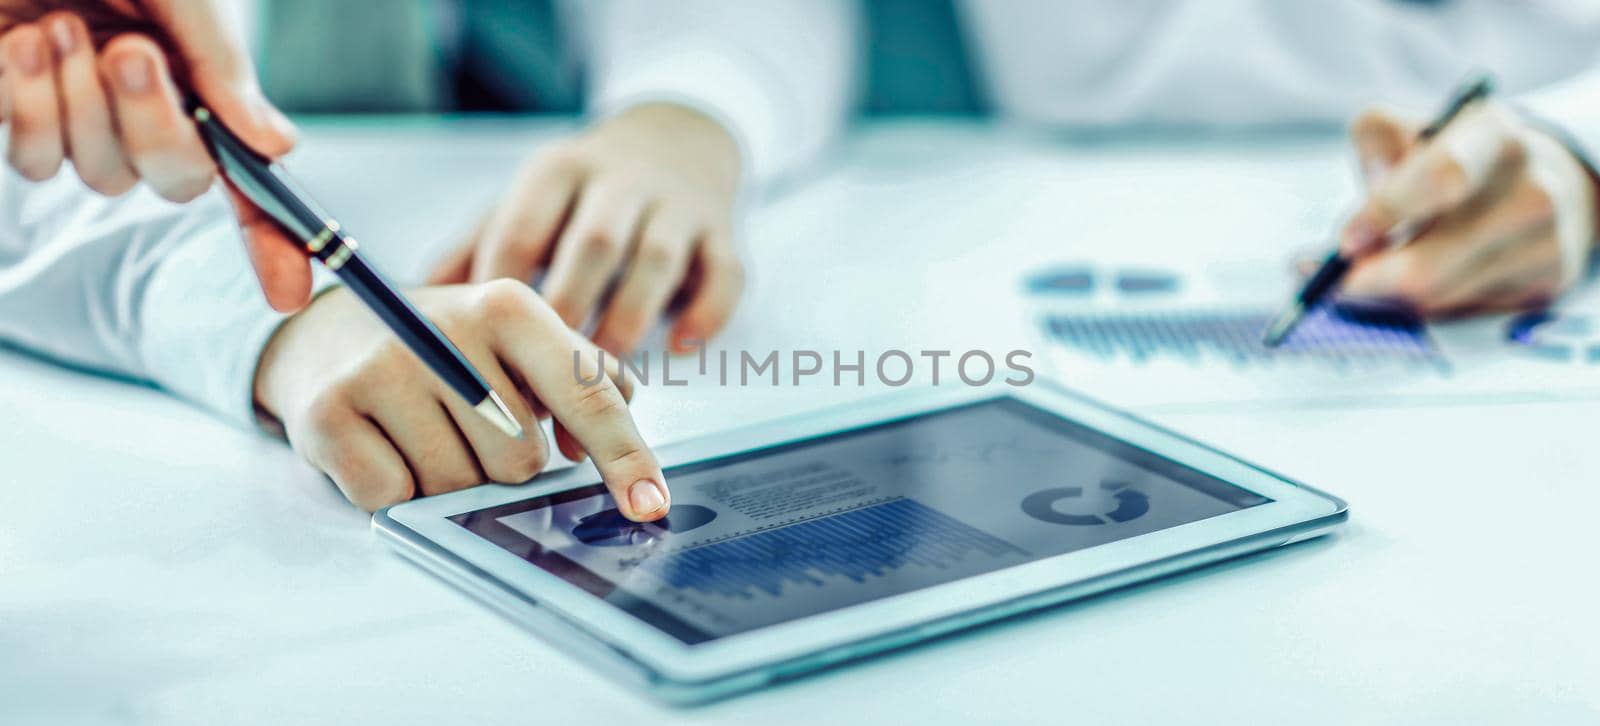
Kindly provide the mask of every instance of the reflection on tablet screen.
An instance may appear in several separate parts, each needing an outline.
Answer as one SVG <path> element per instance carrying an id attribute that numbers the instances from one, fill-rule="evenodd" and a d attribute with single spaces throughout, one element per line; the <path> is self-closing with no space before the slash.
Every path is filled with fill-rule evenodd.
<path id="1" fill-rule="evenodd" d="M 1263 504 L 1270 500 L 1011 398 L 1004 398 L 666 470 L 675 503 L 666 521 L 640 524 L 622 518 L 602 486 L 597 485 L 453 516 L 453 522 L 691 644 L 960 579 Z"/>

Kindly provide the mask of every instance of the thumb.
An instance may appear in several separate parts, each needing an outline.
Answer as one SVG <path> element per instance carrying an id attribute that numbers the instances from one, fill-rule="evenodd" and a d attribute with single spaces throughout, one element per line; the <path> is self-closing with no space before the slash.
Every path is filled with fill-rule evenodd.
<path id="1" fill-rule="evenodd" d="M 251 148 L 270 158 L 281 157 L 293 147 L 297 133 L 292 123 L 264 97 L 249 54 L 217 3 L 179 0 L 154 0 L 144 4 L 152 18 L 168 35 L 187 71 L 187 81 L 200 100 Z"/>

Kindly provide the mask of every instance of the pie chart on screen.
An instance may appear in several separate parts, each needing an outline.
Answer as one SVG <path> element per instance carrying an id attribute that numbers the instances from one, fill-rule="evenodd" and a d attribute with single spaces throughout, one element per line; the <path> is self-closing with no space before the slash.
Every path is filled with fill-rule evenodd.
<path id="1" fill-rule="evenodd" d="M 1036 492 L 1026 497 L 1020 505 L 1024 513 L 1037 520 L 1054 524 L 1078 526 L 1092 526 L 1126 522 L 1142 516 L 1149 511 L 1149 498 L 1145 493 L 1129 487 L 1127 483 L 1115 481 L 1104 481 L 1096 488 L 1088 490 L 1078 486 L 1057 487 Z"/>
<path id="2" fill-rule="evenodd" d="M 615 507 L 585 517 L 570 531 L 573 537 L 584 544 L 597 547 L 634 546 L 648 543 L 660 538 L 663 534 L 686 532 L 708 524 L 716 518 L 716 512 L 708 507 L 689 504 L 673 505 L 667 517 L 653 522 L 641 523 L 628 520 Z"/>

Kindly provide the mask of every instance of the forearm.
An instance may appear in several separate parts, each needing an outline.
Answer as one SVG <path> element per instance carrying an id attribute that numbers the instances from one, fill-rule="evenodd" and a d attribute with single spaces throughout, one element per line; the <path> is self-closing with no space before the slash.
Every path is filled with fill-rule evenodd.
<path id="1" fill-rule="evenodd" d="M 283 318 L 267 307 L 249 271 L 228 206 L 216 189 L 186 206 L 163 202 L 141 188 L 113 200 L 89 193 L 66 174 L 45 183 L 31 185 L 12 175 L 0 182 L 0 223 L 8 253 L 0 263 L 0 339 L 51 358 L 135 380 L 149 382 L 241 424 L 252 423 L 251 379 L 260 350 Z"/>

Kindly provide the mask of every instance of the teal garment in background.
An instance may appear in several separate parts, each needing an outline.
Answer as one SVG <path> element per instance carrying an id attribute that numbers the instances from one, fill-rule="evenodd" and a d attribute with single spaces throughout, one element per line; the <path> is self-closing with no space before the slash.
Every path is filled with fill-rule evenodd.
<path id="1" fill-rule="evenodd" d="M 988 112 L 989 107 L 974 71 L 952 0 L 866 0 L 862 3 L 864 12 L 866 73 L 862 112 L 875 115 L 898 114 L 939 114 L 972 115 Z"/>
<path id="2" fill-rule="evenodd" d="M 579 109 L 580 78 L 567 53 L 561 21 L 549 0 L 263 0 L 260 64 L 264 89 L 281 107 L 293 112 L 365 113 L 370 112 L 521 111 L 570 112 Z"/>
<path id="3" fill-rule="evenodd" d="M 448 110 L 450 100 L 446 63 L 434 33 L 439 26 L 437 0 L 263 0 L 262 8 L 259 62 L 264 90 L 280 107 L 292 112 L 430 112 Z"/>
<path id="4" fill-rule="evenodd" d="M 460 51 L 455 72 L 457 106 L 464 109 L 557 112 L 574 112 L 580 109 L 580 82 L 575 53 L 568 52 L 569 37 L 551 0 L 457 0 L 460 11 Z"/>
<path id="5" fill-rule="evenodd" d="M 263 0 L 260 47 L 263 84 L 269 97 L 290 112 L 364 113 L 381 112 L 514 111 L 574 112 L 582 108 L 582 79 L 566 28 L 552 0 Z M 971 65 L 952 0 L 863 0 L 865 78 L 862 111 L 873 114 L 978 114 L 988 107 Z"/>

